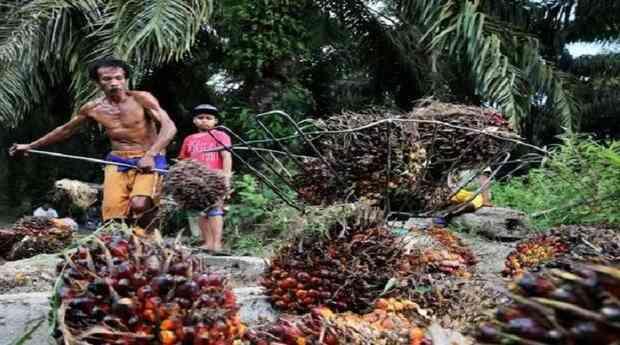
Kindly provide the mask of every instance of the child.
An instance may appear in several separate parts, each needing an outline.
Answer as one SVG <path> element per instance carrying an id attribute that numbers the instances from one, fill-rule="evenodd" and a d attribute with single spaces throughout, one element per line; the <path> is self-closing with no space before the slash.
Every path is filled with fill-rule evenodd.
<path id="1" fill-rule="evenodd" d="M 212 105 L 206 104 L 196 106 L 192 111 L 193 121 L 199 132 L 186 137 L 182 145 L 179 159 L 194 159 L 206 165 L 209 169 L 221 172 L 225 177 L 227 186 L 230 186 L 230 182 L 232 166 L 232 160 L 230 152 L 225 150 L 210 152 L 204 152 L 210 149 L 218 148 L 231 145 L 230 137 L 224 132 L 214 129 L 218 122 L 218 109 Z M 218 205 L 199 218 L 199 225 L 204 241 L 204 248 L 213 254 L 221 252 L 222 246 L 223 212 L 222 205 Z"/>

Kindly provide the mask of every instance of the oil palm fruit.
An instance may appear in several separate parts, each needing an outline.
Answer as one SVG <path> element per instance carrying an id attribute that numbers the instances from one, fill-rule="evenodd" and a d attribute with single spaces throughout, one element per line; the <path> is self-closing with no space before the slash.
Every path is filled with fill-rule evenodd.
<path id="1" fill-rule="evenodd" d="M 401 262 L 405 259 L 401 243 L 382 223 L 382 214 L 380 210 L 364 205 L 358 205 L 358 208 L 345 218 L 327 227 L 326 232 L 306 231 L 289 240 L 273 258 L 261 281 L 271 298 L 272 304 L 277 308 L 288 312 L 305 313 L 318 306 L 325 305 L 338 312 L 347 310 L 362 311 L 369 309 L 391 279 L 409 273 L 401 271 Z"/>
<path id="2" fill-rule="evenodd" d="M 350 312 L 335 314 L 329 308 L 320 307 L 312 309 L 310 313 L 300 316 L 282 317 L 274 323 L 250 330 L 244 336 L 245 342 L 250 345 L 274 344 L 297 345 L 361 345 L 372 344 L 415 345 L 433 345 L 426 333 L 424 325 L 411 321 L 403 314 L 416 306 L 411 301 L 389 300 L 379 300 L 382 308 L 377 307 L 371 312 L 361 315 Z"/>
<path id="3" fill-rule="evenodd" d="M 239 318 L 235 296 L 218 275 L 205 273 L 199 267 L 205 267 L 174 241 L 147 241 L 132 235 L 113 233 L 99 236 L 66 256 L 64 262 L 58 266 L 59 277 L 53 299 L 52 312 L 56 338 L 62 344 L 162 344 L 222 345 L 230 344 L 239 339 L 244 330 Z"/>
<path id="4" fill-rule="evenodd" d="M 229 192 L 224 176 L 207 168 L 205 165 L 193 160 L 184 160 L 175 164 L 168 173 L 164 183 L 164 191 L 172 196 L 174 200 L 186 209 L 202 211 L 207 210 L 219 204 Z"/>
<path id="5" fill-rule="evenodd" d="M 543 264 L 557 258 L 561 254 L 569 250 L 568 244 L 559 237 L 551 235 L 540 235 L 533 238 L 519 243 L 514 251 L 509 254 L 505 262 L 505 268 L 502 273 L 508 276 L 517 276 L 522 274 L 527 270 L 531 270 L 537 268 Z"/>
<path id="6" fill-rule="evenodd" d="M 501 153 L 510 150 L 512 143 L 502 139 L 515 136 L 507 121 L 493 109 L 436 102 L 424 102 L 409 113 L 396 113 L 385 110 L 372 110 L 362 113 L 347 112 L 324 119 L 315 121 L 315 126 L 328 133 L 313 140 L 326 163 L 318 159 L 307 161 L 306 166 L 296 177 L 298 196 L 310 204 L 331 203 L 337 201 L 346 201 L 353 195 L 362 200 L 367 200 L 379 205 L 384 203 L 387 191 L 391 198 L 401 201 L 392 205 L 405 204 L 412 208 L 427 210 L 444 206 L 448 198 L 442 192 L 448 172 L 455 167 L 466 168 L 476 168 L 484 165 Z M 487 135 L 483 132 L 493 132 L 494 136 Z M 385 121 L 393 118 L 400 121 Z"/>
<path id="7" fill-rule="evenodd" d="M 5 258 L 9 260 L 17 260 L 34 256 L 43 253 L 54 253 L 60 251 L 71 243 L 73 235 L 72 229 L 59 221 L 44 217 L 32 217 L 28 216 L 19 219 L 11 229 L 0 230 L 0 251 Z"/>
<path id="8" fill-rule="evenodd" d="M 498 309 L 493 321 L 480 325 L 477 336 L 478 340 L 486 344 L 521 344 L 528 345 L 563 344 L 567 345 L 590 344 L 604 345 L 617 344 L 620 340 L 620 305 L 618 301 L 620 294 L 620 271 L 617 267 L 598 265 L 589 265 L 576 268 L 571 272 L 553 269 L 543 274 L 535 275 L 527 272 L 514 284 L 512 297 L 513 303 Z"/>
<path id="9" fill-rule="evenodd" d="M 620 264 L 620 233 L 616 230 L 604 225 L 565 225 L 551 229 L 545 234 L 528 239 L 517 245 L 516 250 L 509 254 L 506 260 L 503 274 L 509 276 L 517 276 L 526 271 L 537 271 L 544 268 L 558 268 L 568 270 L 575 264 L 594 263 L 608 265 Z"/>

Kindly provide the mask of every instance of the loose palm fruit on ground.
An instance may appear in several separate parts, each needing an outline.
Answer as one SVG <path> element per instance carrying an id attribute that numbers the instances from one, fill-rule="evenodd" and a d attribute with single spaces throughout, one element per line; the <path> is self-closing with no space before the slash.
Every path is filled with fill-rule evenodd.
<path id="1" fill-rule="evenodd" d="M 249 330 L 244 336 L 244 340 L 250 345 L 275 344 L 298 345 L 360 345 L 364 344 L 423 345 L 432 345 L 423 326 L 417 324 L 398 312 L 378 309 L 364 315 L 360 315 L 349 312 L 339 314 L 335 314 L 326 307 L 313 308 L 310 313 L 300 316 L 283 317 L 272 324 L 262 326 Z M 390 299 L 381 301 L 386 305 L 401 304 L 400 312 L 405 312 L 415 305 L 411 302 Z"/>
<path id="2" fill-rule="evenodd" d="M 551 261 L 556 258 L 561 254 L 569 250 L 568 244 L 559 237 L 551 235 L 541 235 L 518 244 L 515 251 L 511 252 L 508 256 L 505 262 L 505 268 L 502 273 L 505 275 L 517 276 L 529 269 L 533 269 L 546 262 Z"/>
<path id="3" fill-rule="evenodd" d="M 480 325 L 477 337 L 483 344 L 521 344 L 525 345 L 538 344 L 563 344 L 570 345 L 587 344 L 608 345 L 620 343 L 620 323 L 618 323 L 620 312 L 620 304 L 617 299 L 620 295 L 620 268 L 600 265 L 587 265 L 575 269 L 571 272 L 554 269 L 543 274 L 535 275 L 526 272 L 512 287 L 513 304 L 499 308 L 493 321 Z"/>
<path id="4" fill-rule="evenodd" d="M 132 345 L 153 344 L 232 345 L 243 333 L 245 328 L 240 321 L 234 294 L 218 275 L 203 273 L 199 268 L 204 266 L 184 248 L 176 242 L 163 242 L 156 234 L 153 242 L 119 232 L 98 236 L 66 256 L 64 261 L 59 267 L 59 276 L 52 302 L 52 317 L 54 321 L 55 335 L 59 343 L 76 344 L 121 344 Z"/>

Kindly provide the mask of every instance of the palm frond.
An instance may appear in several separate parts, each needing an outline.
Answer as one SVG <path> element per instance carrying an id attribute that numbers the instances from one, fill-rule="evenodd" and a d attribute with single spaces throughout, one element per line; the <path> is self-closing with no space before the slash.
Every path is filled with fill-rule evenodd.
<path id="1" fill-rule="evenodd" d="M 576 102 L 564 86 L 565 79 L 540 55 L 538 41 L 534 38 L 510 25 L 487 15 L 480 10 L 477 2 L 465 1 L 435 0 L 422 1 L 409 0 L 403 16 L 407 20 L 412 20 L 426 31 L 422 41 L 429 50 L 455 57 L 468 66 L 476 83 L 476 91 L 487 101 L 496 105 L 517 125 L 529 113 L 530 99 L 538 93 L 543 93 L 550 103 L 555 114 L 563 120 L 565 126 L 570 127 L 576 112 Z"/>
<path id="2" fill-rule="evenodd" d="M 140 77 L 142 71 L 151 69 L 166 62 L 179 59 L 190 50 L 196 35 L 210 16 L 212 9 L 212 0 L 158 0 L 148 1 L 92 0 L 58 1 L 54 0 L 33 0 L 5 4 L 0 14 L 0 50 L 0 76 L 5 82 L 0 88 L 0 124 L 14 126 L 38 103 L 44 101 L 51 89 L 63 80 L 72 80 L 71 93 L 74 97 L 75 104 L 80 104 L 94 95 L 94 89 L 88 81 L 86 68 L 88 63 L 105 56 L 116 56 L 124 59 L 134 66 L 136 79 Z"/>

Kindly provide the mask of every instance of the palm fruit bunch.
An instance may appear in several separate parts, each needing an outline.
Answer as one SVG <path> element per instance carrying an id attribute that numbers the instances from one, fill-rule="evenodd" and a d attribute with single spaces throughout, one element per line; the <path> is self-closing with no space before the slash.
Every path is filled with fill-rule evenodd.
<path id="1" fill-rule="evenodd" d="M 196 161 L 187 159 L 176 163 L 169 171 L 164 183 L 164 191 L 172 196 L 175 201 L 185 209 L 191 210 L 204 211 L 209 209 L 221 203 L 228 194 L 229 190 L 224 176 L 207 168 L 208 167 Z"/>
<path id="2" fill-rule="evenodd" d="M 470 278 L 464 278 L 452 276 L 439 276 L 427 275 L 418 279 L 416 288 L 408 291 L 407 298 L 417 303 L 437 323 L 443 327 L 468 333 L 477 328 L 479 323 L 489 319 L 489 312 L 508 300 L 497 288 L 500 279 L 493 279 L 476 273 Z"/>
<path id="3" fill-rule="evenodd" d="M 560 257 L 557 267 L 564 269 L 570 269 L 570 263 L 593 263 L 609 265 L 620 264 L 620 230 L 611 228 L 607 225 L 563 225 L 551 230 L 551 234 L 562 239 L 571 249 L 563 253 Z"/>
<path id="4" fill-rule="evenodd" d="M 335 314 L 326 307 L 313 308 L 310 313 L 300 316 L 281 318 L 273 324 L 250 330 L 244 335 L 244 340 L 250 345 L 284 344 L 289 345 L 346 345 L 379 344 L 428 345 L 432 344 L 425 331 L 419 324 L 410 320 L 411 310 L 416 308 L 415 304 L 409 301 L 395 301 L 377 300 L 384 306 L 378 307 L 368 314 L 360 315 L 350 312 Z"/>
<path id="5" fill-rule="evenodd" d="M 119 344 L 130 345 L 153 344 L 230 345 L 238 341 L 245 329 L 240 321 L 235 296 L 218 275 L 204 273 L 206 264 L 193 257 L 176 241 L 163 241 L 157 232 L 150 241 L 118 232 L 97 236 L 70 254 L 65 255 L 65 260 L 58 267 L 58 278 L 52 300 L 53 333 L 59 344 Z"/>
<path id="6" fill-rule="evenodd" d="M 341 219 L 329 223 L 324 229 L 303 231 L 293 236 L 276 254 L 271 260 L 261 282 L 271 297 L 272 305 L 281 310 L 294 313 L 305 313 L 317 306 L 324 305 L 336 311 L 364 311 L 371 307 L 390 281 L 396 278 L 408 276 L 409 272 L 401 269 L 407 259 L 400 239 L 384 226 L 381 210 L 365 205 L 359 205 L 355 208 L 348 209 Z"/>
<path id="7" fill-rule="evenodd" d="M 541 274 L 526 273 L 516 282 L 511 297 L 514 302 L 498 309 L 493 321 L 481 324 L 477 336 L 478 340 L 485 344 L 500 344 L 549 345 L 554 344 L 575 345 L 588 344 L 607 345 L 620 343 L 620 271 L 617 267 L 598 265 L 585 265 L 570 272 L 553 269 Z"/>
<path id="8" fill-rule="evenodd" d="M 524 270 L 537 271 L 543 268 L 555 268 L 570 269 L 573 264 L 585 263 L 614 264 L 620 264 L 620 232 L 603 225 L 565 225 L 552 229 L 546 234 L 538 236 L 518 244 L 516 250 L 508 255 L 505 264 L 504 275 L 517 275 L 522 274 Z"/>
<path id="9" fill-rule="evenodd" d="M 441 176 L 455 167 L 461 169 L 469 169 L 479 167 L 484 165 L 502 153 L 510 151 L 513 146 L 511 142 L 503 139 L 517 138 L 508 121 L 495 109 L 423 100 L 409 113 L 404 117 L 417 121 L 419 135 L 418 140 L 425 148 L 429 155 L 428 167 L 433 175 Z M 480 132 L 490 133 L 495 136 L 490 136 Z"/>
<path id="10" fill-rule="evenodd" d="M 405 264 L 409 270 L 425 274 L 442 273 L 466 278 L 471 276 L 471 272 L 478 260 L 473 251 L 464 244 L 461 239 L 447 229 L 438 227 L 433 227 L 427 230 L 411 229 L 408 235 L 403 239 L 404 247 L 404 251 L 407 255 L 407 260 Z M 416 280 L 419 277 L 414 276 Z"/>
<path id="11" fill-rule="evenodd" d="M 442 193 L 448 173 L 456 167 L 460 169 L 475 168 L 486 165 L 500 154 L 511 150 L 512 144 L 509 140 L 517 137 L 506 120 L 493 109 L 436 102 L 425 102 L 409 113 L 392 113 L 388 111 L 371 111 L 364 113 L 343 113 L 314 123 L 324 133 L 312 139 L 322 156 L 328 163 L 329 167 L 318 159 L 307 162 L 307 167 L 300 172 L 296 178 L 299 197 L 312 204 L 346 201 L 353 195 L 360 199 L 373 200 L 378 206 L 383 203 L 388 193 L 391 199 L 400 200 L 394 205 L 405 205 L 410 210 L 433 210 L 446 204 L 448 195 Z M 397 120 L 373 126 L 371 124 L 388 119 Z"/>
<path id="12" fill-rule="evenodd" d="M 60 251 L 71 243 L 73 236 L 73 232 L 71 228 L 58 220 L 45 217 L 35 217 L 27 216 L 18 220 L 11 229 L 6 229 L 0 230 L 0 250 L 5 259 L 10 260 L 17 260 L 34 256 L 38 254 L 47 253 L 54 253 Z"/>
<path id="13" fill-rule="evenodd" d="M 557 236 L 551 235 L 540 235 L 530 239 L 519 243 L 514 251 L 509 254 L 505 262 L 505 268 L 501 273 L 506 276 L 517 276 L 522 274 L 526 270 L 532 270 L 536 269 L 545 262 L 549 262 L 556 258 L 562 253 L 569 251 L 569 247 L 567 243 Z"/>
<path id="14" fill-rule="evenodd" d="M 317 159 L 306 162 L 306 166 L 295 178 L 297 191 L 303 200 L 314 205 L 327 202 L 344 201 L 353 194 L 360 198 L 381 202 L 386 188 L 397 190 L 412 190 L 423 171 L 426 159 L 426 150 L 415 142 L 416 134 L 415 125 L 406 123 L 392 122 L 366 128 L 360 130 L 350 131 L 390 117 L 399 118 L 400 114 L 380 113 L 353 113 L 347 112 L 322 120 L 317 120 L 314 125 L 321 131 L 333 132 L 346 131 L 342 133 L 331 133 L 317 137 L 313 141 L 329 166 Z M 389 151 L 390 163 L 389 182 L 387 161 Z M 321 182 L 321 186 L 317 186 L 317 181 Z M 391 129 L 387 130 L 388 125 Z"/>

